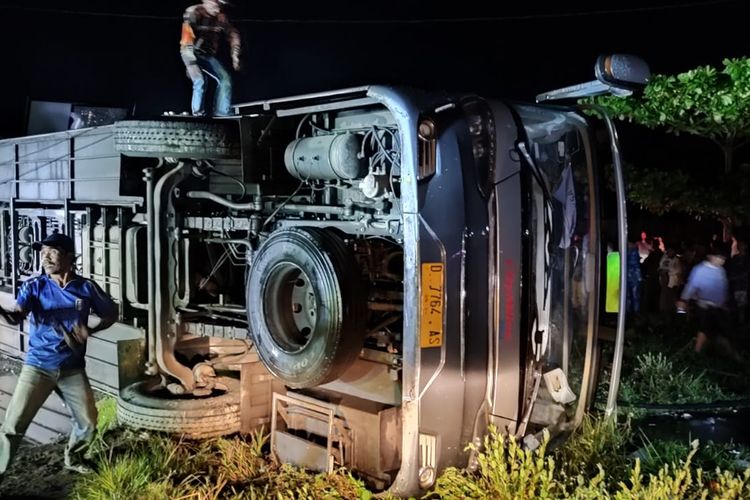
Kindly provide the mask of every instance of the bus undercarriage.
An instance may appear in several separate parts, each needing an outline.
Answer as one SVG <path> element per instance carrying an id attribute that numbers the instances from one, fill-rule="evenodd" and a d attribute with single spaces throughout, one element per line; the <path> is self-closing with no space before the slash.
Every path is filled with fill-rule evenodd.
<path id="1" fill-rule="evenodd" d="M 120 395 L 118 417 L 129 425 L 203 437 L 267 427 L 271 433 L 271 450 L 278 459 L 325 471 L 342 464 L 359 472 L 377 487 L 408 495 L 431 486 L 443 467 L 472 465 L 464 445 L 479 442 L 491 424 L 533 446 L 544 429 L 566 433 L 578 423 L 591 402 L 596 375 L 600 252 L 598 152 L 588 119 L 572 109 L 513 104 L 467 95 L 450 96 L 374 86 L 238 105 L 236 118 L 210 120 L 170 117 L 0 141 L 0 271 L 3 302 L 11 301 L 19 285 L 39 271 L 39 259 L 30 244 L 57 230 L 70 234 L 79 250 L 78 271 L 108 292 L 120 307 L 117 330 L 136 342 L 120 353 L 117 372 L 102 372 L 100 385 Z M 0 347 L 11 354 L 24 355 L 27 327 L 0 326 Z"/>

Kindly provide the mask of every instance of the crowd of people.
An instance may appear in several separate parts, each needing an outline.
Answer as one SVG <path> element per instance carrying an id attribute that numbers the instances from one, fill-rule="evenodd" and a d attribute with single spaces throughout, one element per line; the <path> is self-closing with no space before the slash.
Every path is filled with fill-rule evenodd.
<path id="1" fill-rule="evenodd" d="M 744 343 L 742 332 L 748 329 L 748 292 L 750 288 L 750 267 L 747 256 L 747 239 L 739 233 L 726 242 L 716 235 L 708 243 L 690 243 L 665 240 L 658 236 L 650 237 L 644 232 L 628 242 L 627 308 L 629 316 L 643 321 L 668 320 L 679 314 L 687 314 L 688 324 L 694 328 L 696 334 L 694 348 L 699 353 L 716 338 L 729 339 Z"/>

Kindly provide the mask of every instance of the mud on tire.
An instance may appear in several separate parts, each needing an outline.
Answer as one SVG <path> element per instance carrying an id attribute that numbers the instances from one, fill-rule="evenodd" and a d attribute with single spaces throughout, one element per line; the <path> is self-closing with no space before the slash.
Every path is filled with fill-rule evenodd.
<path id="1" fill-rule="evenodd" d="M 146 157 L 168 157 L 201 159 L 202 158 L 222 158 L 235 159 L 240 157 L 239 125 L 233 121 L 210 122 L 125 120 L 114 123 L 114 134 L 115 150 L 127 156 Z"/>
<path id="2" fill-rule="evenodd" d="M 226 392 L 203 398 L 178 398 L 162 397 L 149 393 L 147 381 L 136 382 L 121 390 L 117 405 L 117 416 L 120 423 L 131 427 L 184 435 L 194 439 L 220 436 L 235 433 L 240 430 L 240 380 L 229 377 L 218 377 L 216 381 L 228 388 Z"/>
<path id="3" fill-rule="evenodd" d="M 339 377 L 357 357 L 362 347 L 365 334 L 366 302 L 358 266 L 343 240 L 333 232 L 315 228 L 292 228 L 274 232 L 260 248 L 254 259 L 247 281 L 247 302 L 248 320 L 252 338 L 261 359 L 268 370 L 290 387 L 295 388 L 311 387 L 329 382 Z"/>

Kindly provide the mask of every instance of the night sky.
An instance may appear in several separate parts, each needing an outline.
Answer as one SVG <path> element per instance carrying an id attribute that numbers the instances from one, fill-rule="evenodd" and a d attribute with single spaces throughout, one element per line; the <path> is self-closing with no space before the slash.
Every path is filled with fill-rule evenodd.
<path id="1" fill-rule="evenodd" d="M 682 2 L 675 0 L 649 0 L 605 2 L 558 2 L 552 6 L 537 2 L 457 2 L 439 6 L 432 2 L 382 0 L 377 2 L 276 0 L 268 3 L 234 0 L 230 12 L 244 39 L 243 73 L 235 76 L 235 102 L 318 91 L 371 83 L 392 83 L 439 89 L 474 91 L 483 95 L 530 99 L 543 90 L 591 79 L 596 55 L 607 52 L 635 53 L 647 59 L 655 73 L 680 72 L 702 64 L 720 65 L 723 58 L 750 54 L 750 39 L 745 28 L 729 26 L 747 18 L 742 0 Z M 134 106 L 138 115 L 146 116 L 168 110 L 187 110 L 190 86 L 177 51 L 182 12 L 192 1 L 157 0 L 111 1 L 68 1 L 0 0 L 3 23 L 0 38 L 4 54 L 0 138 L 23 134 L 27 99 Z"/>
<path id="2" fill-rule="evenodd" d="M 229 12 L 243 38 L 243 71 L 234 77 L 235 103 L 374 83 L 401 84 L 431 89 L 469 91 L 485 96 L 530 100 L 539 92 L 592 79 L 596 55 L 609 52 L 634 53 L 647 59 L 654 73 L 677 73 L 705 64 L 720 67 L 723 58 L 750 55 L 750 37 L 744 24 L 748 18 L 745 0 L 645 0 L 605 2 L 454 2 L 439 6 L 434 2 L 406 0 L 304 2 L 297 0 L 258 2 L 234 0 Z M 3 98 L 0 102 L 0 138 L 24 135 L 28 100 L 53 100 L 83 104 L 133 107 L 137 117 L 155 116 L 166 110 L 183 111 L 189 109 L 190 84 L 178 53 L 182 11 L 194 2 L 169 0 L 93 1 L 0 0 Z M 622 131 L 623 146 L 632 161 L 673 168 L 688 159 L 713 162 L 714 147 L 700 142 L 667 138 L 664 134 L 627 130 Z"/>

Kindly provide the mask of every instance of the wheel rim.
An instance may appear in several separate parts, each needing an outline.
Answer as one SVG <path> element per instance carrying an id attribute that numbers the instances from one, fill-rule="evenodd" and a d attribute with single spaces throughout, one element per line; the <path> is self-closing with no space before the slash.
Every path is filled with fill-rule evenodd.
<path id="1" fill-rule="evenodd" d="M 318 301 L 309 276 L 298 265 L 288 262 L 276 265 L 269 275 L 263 296 L 263 305 L 269 331 L 274 342 L 279 348 L 289 353 L 301 352 L 310 342 L 317 323 L 317 307 Z"/>

